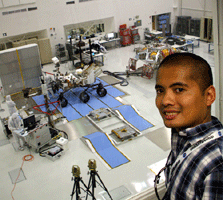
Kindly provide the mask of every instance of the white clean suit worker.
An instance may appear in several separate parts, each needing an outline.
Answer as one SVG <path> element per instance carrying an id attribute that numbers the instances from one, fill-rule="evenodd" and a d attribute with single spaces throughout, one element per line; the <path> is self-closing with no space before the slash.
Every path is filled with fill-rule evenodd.
<path id="1" fill-rule="evenodd" d="M 9 130 L 11 130 L 13 136 L 19 147 L 19 150 L 24 150 L 24 148 L 23 147 L 26 142 L 24 137 L 20 135 L 20 131 L 21 133 L 23 129 L 23 125 L 21 117 L 17 114 L 19 113 L 13 113 L 11 117 L 10 115 L 8 122 L 8 126 Z"/>
<path id="2" fill-rule="evenodd" d="M 7 95 L 6 98 L 6 104 L 7 104 L 10 116 L 14 113 L 18 112 L 17 111 L 15 102 L 13 101 L 12 100 L 10 95 Z"/>
<path id="3" fill-rule="evenodd" d="M 53 80 L 53 79 L 50 75 L 46 74 L 44 78 L 45 83 L 47 86 L 47 91 L 51 93 L 49 94 L 51 94 L 53 98 L 56 98 L 53 92 L 51 83 Z M 50 100 L 48 93 L 47 95 Z"/>
<path id="4" fill-rule="evenodd" d="M 96 40 L 92 43 L 95 45 L 97 45 L 98 51 L 102 51 L 100 52 L 105 53 L 107 52 L 106 48 L 102 45 L 100 44 L 99 40 Z"/>

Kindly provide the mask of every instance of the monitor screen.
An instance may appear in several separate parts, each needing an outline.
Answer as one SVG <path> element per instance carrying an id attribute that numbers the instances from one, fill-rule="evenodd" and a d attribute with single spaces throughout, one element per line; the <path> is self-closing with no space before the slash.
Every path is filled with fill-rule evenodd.
<path id="1" fill-rule="evenodd" d="M 110 39 L 114 38 L 115 34 L 114 36 L 114 33 L 108 33 L 107 36 L 108 39 Z"/>
<path id="2" fill-rule="evenodd" d="M 27 128 L 27 130 L 31 130 L 35 128 L 36 126 L 36 122 L 35 115 L 32 115 L 28 117 L 23 119 L 23 124 L 24 128 Z"/>

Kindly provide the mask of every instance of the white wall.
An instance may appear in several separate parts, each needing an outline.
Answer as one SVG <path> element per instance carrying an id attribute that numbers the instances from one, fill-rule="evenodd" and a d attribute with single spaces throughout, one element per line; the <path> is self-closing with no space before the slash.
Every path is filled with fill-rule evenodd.
<path id="1" fill-rule="evenodd" d="M 6 8 L 0 8 L 0 40 L 4 39 L 3 33 L 7 33 L 7 37 L 43 30 L 46 30 L 47 35 L 50 39 L 53 53 L 55 52 L 55 45 L 59 43 L 64 44 L 66 40 L 64 30 L 64 26 L 72 24 L 76 24 L 95 20 L 104 19 L 105 23 L 106 32 L 114 31 L 118 31 L 119 25 L 124 24 L 131 26 L 134 24 L 137 14 L 142 21 L 142 25 L 139 29 L 140 36 L 143 36 L 144 28 L 149 27 L 151 30 L 152 24 L 152 20 L 151 16 L 154 15 L 171 12 L 171 24 L 173 28 L 175 20 L 175 16 L 184 15 L 188 15 L 194 18 L 199 18 L 203 16 L 212 16 L 211 10 L 212 8 L 212 0 L 137 0 L 95 0 L 80 3 L 76 0 L 74 4 L 67 5 L 66 2 L 70 0 L 36 0 L 36 3 L 8 7 Z M 27 9 L 30 7 L 37 7 L 37 10 L 4 15 L 2 15 L 2 12 L 11 11 L 25 8 Z M 49 29 L 55 27 L 55 31 Z"/>
<path id="2" fill-rule="evenodd" d="M 5 8 L 0 8 L 0 39 L 3 39 L 3 33 L 7 33 L 7 37 L 13 36 L 46 29 L 50 39 L 53 53 L 55 52 L 54 46 L 59 43 L 64 44 L 66 40 L 64 32 L 64 25 L 74 24 L 84 22 L 108 18 L 114 18 L 113 22 L 109 28 L 109 23 L 107 26 L 108 30 L 118 31 L 119 25 L 126 24 L 129 26 L 134 24 L 134 19 L 136 15 L 139 15 L 139 19 L 142 20 L 142 25 L 140 31 L 141 35 L 143 32 L 143 28 L 147 27 L 151 28 L 151 20 L 150 16 L 173 11 L 173 0 L 133 0 L 96 0 L 80 3 L 76 0 L 74 4 L 66 5 L 67 0 L 36 0 L 36 3 L 9 7 Z M 37 10 L 4 15 L 2 15 L 2 12 L 10 11 L 29 7 L 37 7 Z M 50 28 L 55 28 L 55 31 L 51 31 Z M 130 22 L 129 18 L 133 18 Z M 54 36 L 50 36 L 52 32 Z"/>
<path id="3" fill-rule="evenodd" d="M 182 15 L 190 16 L 194 18 L 200 18 L 204 16 L 208 17 L 212 17 L 212 0 L 178 0 L 182 2 Z"/>

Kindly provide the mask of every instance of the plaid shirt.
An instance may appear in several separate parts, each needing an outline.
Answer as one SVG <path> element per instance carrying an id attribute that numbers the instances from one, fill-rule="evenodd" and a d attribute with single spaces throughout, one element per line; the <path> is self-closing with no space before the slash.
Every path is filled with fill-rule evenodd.
<path id="1" fill-rule="evenodd" d="M 219 130 L 223 128 L 221 122 L 216 118 L 212 116 L 212 121 L 197 126 L 193 128 L 189 128 L 185 130 L 178 133 L 172 128 L 171 151 L 167 160 L 165 174 L 166 180 L 167 192 L 164 199 L 177 200 L 196 200 L 202 199 L 209 200 L 223 200 L 223 158 L 222 154 L 223 150 L 223 137 L 211 141 L 207 143 L 191 153 L 180 165 L 175 167 L 172 174 L 170 174 L 170 168 L 174 163 L 178 155 L 185 151 L 194 144 L 208 135 L 213 131 Z"/>

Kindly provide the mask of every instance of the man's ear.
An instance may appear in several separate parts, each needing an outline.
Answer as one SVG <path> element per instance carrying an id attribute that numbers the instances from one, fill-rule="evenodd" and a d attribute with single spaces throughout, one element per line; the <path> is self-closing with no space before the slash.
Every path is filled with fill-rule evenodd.
<path id="1" fill-rule="evenodd" d="M 206 98 L 206 102 L 207 106 L 211 106 L 213 102 L 214 102 L 216 98 L 216 94 L 215 87 L 212 85 L 208 87 L 205 92 Z"/>

